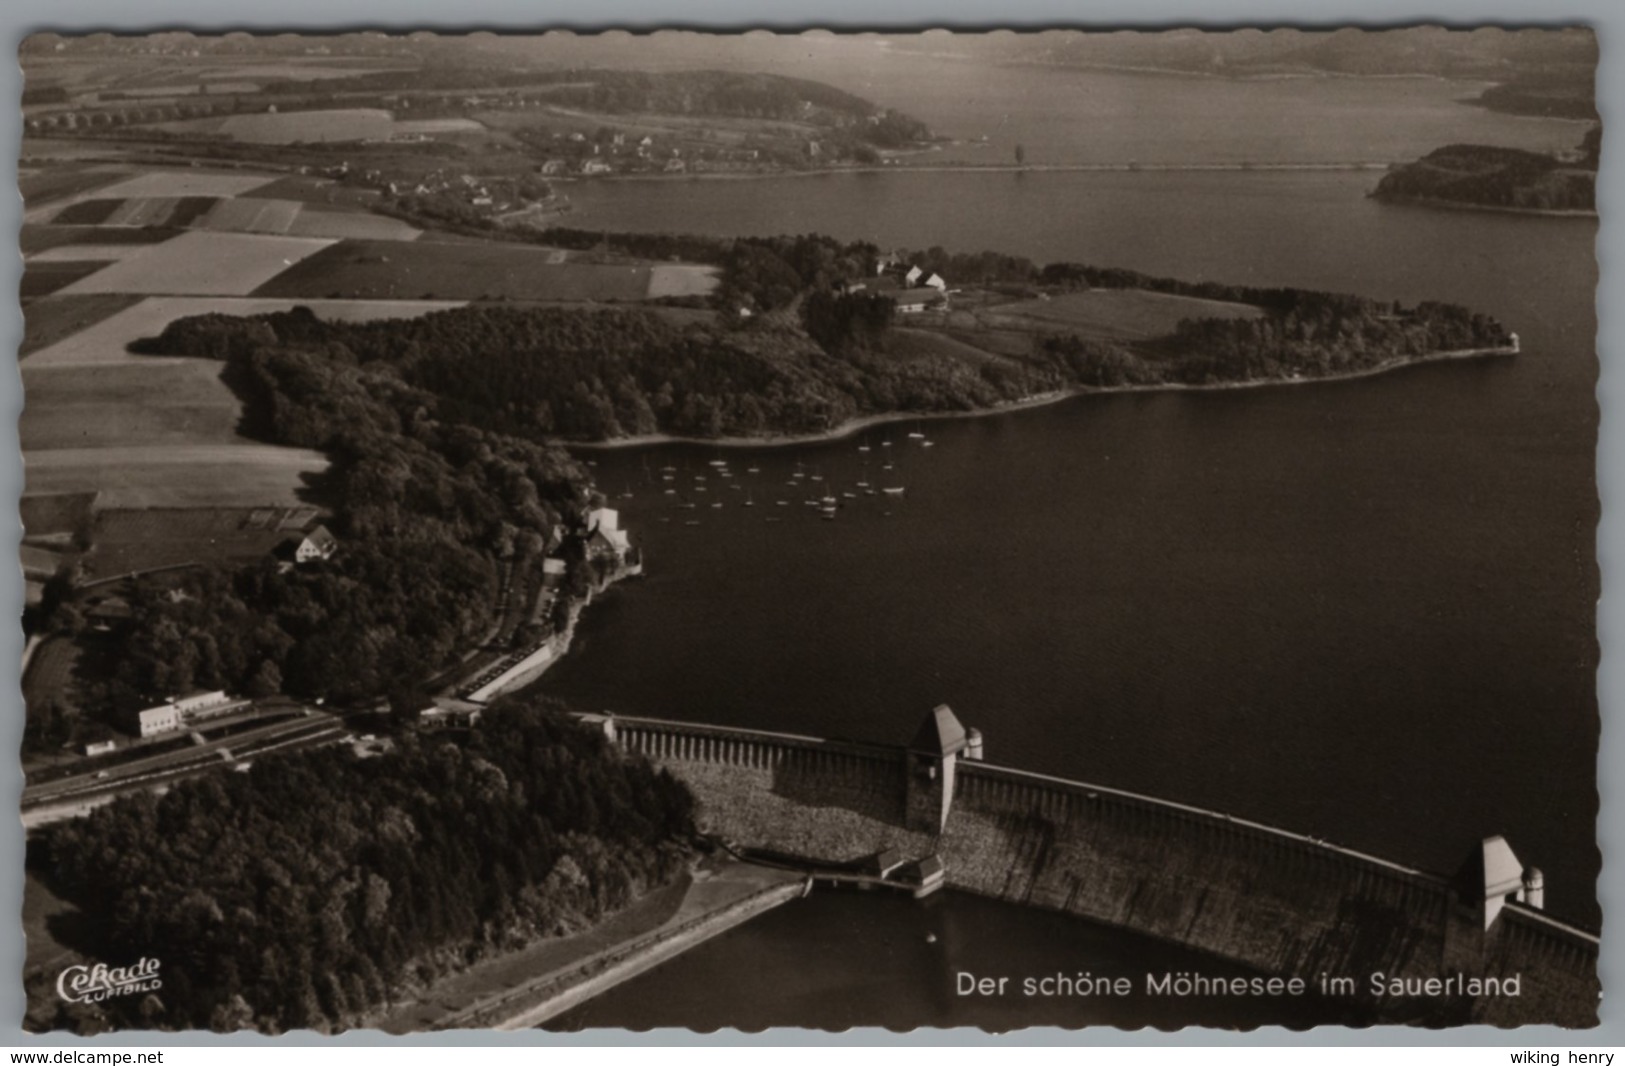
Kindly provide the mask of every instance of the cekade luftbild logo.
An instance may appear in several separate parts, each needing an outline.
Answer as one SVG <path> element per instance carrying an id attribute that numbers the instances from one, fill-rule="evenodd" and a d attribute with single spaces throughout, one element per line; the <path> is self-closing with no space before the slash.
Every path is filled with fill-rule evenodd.
<path id="1" fill-rule="evenodd" d="M 57 979 L 57 989 L 60 999 L 74 1003 L 94 1003 L 121 996 L 158 990 L 163 986 L 159 975 L 160 963 L 158 959 L 145 957 L 130 966 L 111 968 L 104 963 L 97 963 L 92 966 L 76 965 L 64 969 Z"/>

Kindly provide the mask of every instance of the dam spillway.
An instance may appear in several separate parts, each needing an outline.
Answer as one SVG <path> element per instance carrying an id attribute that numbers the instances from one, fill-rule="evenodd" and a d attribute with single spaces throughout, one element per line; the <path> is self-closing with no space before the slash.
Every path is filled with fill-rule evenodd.
<path id="1" fill-rule="evenodd" d="M 883 851 L 942 862 L 948 888 L 1074 915 L 1207 953 L 1272 976 L 1349 981 L 1348 994 L 1382 1021 L 1442 1025 L 1597 1024 L 1599 938 L 1540 911 L 1540 872 L 1522 869 L 1500 837 L 1478 843 L 1454 876 L 1426 872 L 1277 828 L 1135 793 L 987 764 L 980 759 L 980 735 L 962 730 L 946 707 L 936 710 L 910 745 L 889 746 L 645 718 L 582 715 L 615 742 L 669 770 L 694 792 L 701 828 L 735 845 L 827 864 L 856 864 Z M 1390 981 L 1441 982 L 1443 992 L 1417 996 L 1377 990 L 1376 974 Z M 1459 990 L 1469 977 L 1495 989 L 1479 995 Z"/>

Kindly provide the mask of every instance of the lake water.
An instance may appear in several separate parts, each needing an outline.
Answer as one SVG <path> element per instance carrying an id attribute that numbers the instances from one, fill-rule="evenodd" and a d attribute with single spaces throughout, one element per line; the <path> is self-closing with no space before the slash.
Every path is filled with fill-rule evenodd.
<path id="1" fill-rule="evenodd" d="M 649 577 L 614 590 L 585 614 L 578 646 L 540 685 L 582 707 L 903 743 L 928 707 L 943 701 L 986 734 L 989 760 L 1212 806 L 1438 871 L 1452 870 L 1480 836 L 1504 833 L 1521 858 L 1546 870 L 1551 911 L 1590 924 L 1597 922 L 1595 633 L 1595 222 L 1382 206 L 1366 199 L 1371 173 L 889 173 L 746 181 L 598 184 L 573 190 L 584 226 L 741 234 L 814 231 L 908 247 L 991 248 L 1044 260 L 1072 259 L 1179 276 L 1460 302 L 1501 317 L 1524 341 L 1519 358 L 1428 366 L 1348 383 L 1204 393 L 1095 396 L 1007 416 L 922 424 L 935 447 L 909 442 L 910 422 L 827 445 L 725 453 L 748 489 L 690 493 L 700 509 L 676 512 L 648 471 L 676 464 L 690 480 L 718 450 L 682 446 L 597 453 L 598 474 L 647 553 Z M 696 952 L 634 983 L 709 981 L 716 1013 L 690 1012 L 686 1024 L 727 1024 L 755 979 Z M 797 468 L 850 492 L 859 480 L 907 485 L 901 502 L 861 496 L 833 522 L 775 502 Z M 716 960 L 787 951 L 823 923 L 813 906 L 749 925 L 718 942 Z M 871 963 L 863 937 L 840 936 L 813 967 L 834 989 Z M 897 979 L 941 992 L 949 972 L 926 955 Z M 946 908 L 985 907 L 953 896 Z"/>

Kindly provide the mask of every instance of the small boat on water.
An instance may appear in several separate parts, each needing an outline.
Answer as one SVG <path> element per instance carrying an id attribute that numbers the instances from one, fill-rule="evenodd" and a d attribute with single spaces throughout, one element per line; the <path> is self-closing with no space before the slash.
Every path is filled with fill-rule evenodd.
<path id="1" fill-rule="evenodd" d="M 889 471 L 894 469 L 894 464 L 888 463 L 884 464 L 882 469 Z"/>
<path id="2" fill-rule="evenodd" d="M 832 510 L 821 514 L 821 520 L 826 521 L 833 521 L 837 515 Z"/>
<path id="3" fill-rule="evenodd" d="M 923 447 L 933 447 L 935 442 L 929 440 L 925 440 L 921 442 Z"/>
<path id="4" fill-rule="evenodd" d="M 715 468 L 725 468 L 727 465 L 727 461 L 720 459 L 715 459 L 708 462 L 708 465 Z"/>
<path id="5" fill-rule="evenodd" d="M 668 495 L 675 495 L 677 491 L 673 488 L 668 488 L 663 490 L 663 494 Z"/>
<path id="6" fill-rule="evenodd" d="M 714 509 L 719 509 L 723 507 L 723 502 L 719 500 L 712 503 L 711 506 Z"/>
<path id="7" fill-rule="evenodd" d="M 745 502 L 744 501 L 744 506 L 749 507 L 754 507 L 754 501 L 753 497 L 748 496 Z"/>
<path id="8" fill-rule="evenodd" d="M 663 474 L 661 480 L 665 482 L 670 482 L 674 480 L 674 474 Z"/>
<path id="9" fill-rule="evenodd" d="M 775 501 L 777 506 L 783 507 L 789 506 L 789 501 L 785 499 L 780 499 Z"/>
<path id="10" fill-rule="evenodd" d="M 901 486 L 895 487 L 884 487 L 882 491 L 888 496 L 899 497 L 903 496 L 905 492 L 905 487 Z"/>
<path id="11" fill-rule="evenodd" d="M 760 472 L 759 467 L 753 466 L 748 468 L 747 472 L 752 474 L 756 474 Z"/>
<path id="12" fill-rule="evenodd" d="M 915 431 L 908 434 L 908 439 L 915 440 L 924 440 L 925 436 L 923 432 Z"/>
<path id="13" fill-rule="evenodd" d="M 698 526 L 701 524 L 699 520 L 695 519 L 691 519 L 684 522 L 685 526 Z"/>
<path id="14" fill-rule="evenodd" d="M 866 444 L 858 446 L 858 451 L 861 453 L 869 453 L 872 447 Z"/>
<path id="15" fill-rule="evenodd" d="M 870 487 L 870 483 L 867 481 L 860 481 L 856 483 L 858 488 L 866 489 Z"/>
<path id="16" fill-rule="evenodd" d="M 881 446 L 888 448 L 892 446 L 892 440 L 888 439 L 881 442 Z"/>

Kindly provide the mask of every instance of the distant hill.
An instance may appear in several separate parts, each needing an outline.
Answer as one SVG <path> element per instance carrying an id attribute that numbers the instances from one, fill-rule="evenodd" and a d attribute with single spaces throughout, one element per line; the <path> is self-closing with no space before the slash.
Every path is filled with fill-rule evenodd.
<path id="1" fill-rule="evenodd" d="M 1497 28 L 1457 30 L 1426 26 L 1373 31 L 1350 27 L 1321 31 L 1289 29 L 1214 32 L 1192 29 L 1151 32 L 1121 31 L 1106 33 L 1054 31 L 946 37 L 935 35 L 897 39 L 893 47 L 954 52 L 1009 61 L 1087 67 L 1137 68 L 1206 74 L 1318 73 L 1356 75 L 1422 75 L 1499 81 L 1562 70 L 1577 74 L 1595 69 L 1599 53 L 1594 33 L 1588 28 L 1507 31 Z"/>
<path id="2" fill-rule="evenodd" d="M 1572 160 L 1515 149 L 1477 145 L 1451 145 L 1436 150 L 1416 162 L 1397 166 L 1386 174 L 1371 195 L 1376 199 L 1391 202 L 1417 202 L 1530 211 L 1595 211 L 1595 177 L 1600 153 L 1600 127 L 1591 128 Z"/>

